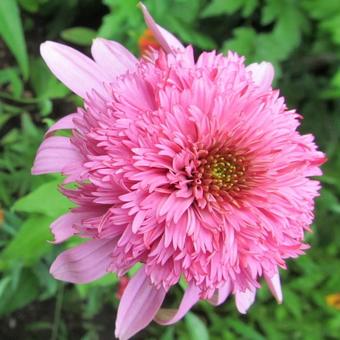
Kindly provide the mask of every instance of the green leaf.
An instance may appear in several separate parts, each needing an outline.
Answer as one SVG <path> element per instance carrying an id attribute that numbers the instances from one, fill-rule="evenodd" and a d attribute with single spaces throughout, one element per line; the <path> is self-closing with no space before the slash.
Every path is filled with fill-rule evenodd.
<path id="1" fill-rule="evenodd" d="M 56 294 L 58 289 L 59 283 L 59 281 L 55 280 L 53 276 L 50 274 L 49 269 L 49 264 L 42 261 L 40 261 L 36 263 L 32 269 L 38 280 L 43 293 L 40 295 L 40 299 L 43 300 L 54 297 Z"/>
<path id="2" fill-rule="evenodd" d="M 304 9 L 308 11 L 309 15 L 313 18 L 318 19 L 327 19 L 335 14 L 336 14 L 340 12 L 340 4 L 339 0 L 302 0 L 301 3 Z"/>
<path id="3" fill-rule="evenodd" d="M 49 229 L 49 227 L 53 220 L 53 218 L 39 215 L 34 215 L 25 221 L 15 236 L 0 254 L 0 268 L 9 268 L 11 264 L 18 261 L 26 265 L 32 264 L 51 248 L 51 245 L 46 241 L 52 238 Z"/>
<path id="4" fill-rule="evenodd" d="M 37 97 L 44 99 L 40 103 L 41 108 L 46 110 L 46 106 L 51 104 L 46 104 L 46 99 L 62 98 L 68 94 L 69 90 L 62 83 L 57 80 L 44 63 L 40 58 L 32 59 L 30 65 L 31 69 L 31 73 L 30 82 L 32 86 Z"/>
<path id="5" fill-rule="evenodd" d="M 30 115 L 27 113 L 23 113 L 21 117 L 22 131 L 27 137 L 35 138 L 39 138 L 40 134 L 40 132 L 37 127 L 38 126 L 35 126 Z"/>
<path id="6" fill-rule="evenodd" d="M 21 95 L 23 90 L 23 85 L 18 73 L 20 73 L 18 68 L 6 68 L 2 70 L 0 70 L 0 84 L 4 84 L 9 83 L 10 85 L 10 92 L 12 92 L 14 97 L 18 99 Z"/>
<path id="7" fill-rule="evenodd" d="M 221 14 L 226 14 L 230 15 L 235 13 L 239 10 L 242 10 L 242 16 L 249 17 L 253 13 L 256 8 L 258 4 L 258 0 L 235 0 L 231 1 L 221 0 L 213 0 L 208 6 L 204 8 L 200 16 L 200 17 L 204 18 L 223 15 Z"/>
<path id="8" fill-rule="evenodd" d="M 61 32 L 61 37 L 66 41 L 80 45 L 87 46 L 91 45 L 92 41 L 96 36 L 97 35 L 96 31 L 93 30 L 86 27 L 75 27 L 67 29 L 66 29 Z"/>
<path id="9" fill-rule="evenodd" d="M 37 12 L 39 8 L 40 2 L 42 2 L 42 0 L 18 0 L 19 5 L 25 10 L 29 12 L 33 13 Z"/>
<path id="10" fill-rule="evenodd" d="M 340 13 L 338 13 L 338 14 L 332 17 L 327 20 L 325 20 L 320 24 L 320 28 L 330 34 L 334 43 L 340 45 Z"/>
<path id="11" fill-rule="evenodd" d="M 237 28 L 233 31 L 234 37 L 224 43 L 223 47 L 223 51 L 226 52 L 230 50 L 234 51 L 242 55 L 246 56 L 248 62 L 248 58 L 251 59 L 254 54 L 256 46 L 256 41 L 257 35 L 255 30 L 249 27 L 240 27 L 242 28 Z"/>
<path id="12" fill-rule="evenodd" d="M 80 297 L 84 299 L 85 298 L 87 297 L 90 290 L 95 287 L 101 287 L 112 286 L 119 281 L 118 277 L 114 274 L 110 273 L 103 277 L 90 283 L 84 284 L 77 284 L 76 287 L 79 293 Z"/>
<path id="13" fill-rule="evenodd" d="M 221 0 L 214 0 L 202 11 L 201 16 L 203 18 L 221 15 L 222 14 L 230 14 L 234 13 L 238 10 L 240 9 L 243 4 L 244 0 L 235 0 L 231 1 Z"/>
<path id="14" fill-rule="evenodd" d="M 242 14 L 244 17 L 248 17 L 254 12 L 258 5 L 258 0 L 246 0 L 243 7 Z"/>
<path id="15" fill-rule="evenodd" d="M 39 286 L 37 278 L 29 270 L 25 270 L 21 273 L 17 289 L 7 289 L 6 294 L 0 300 L 0 315 L 8 314 L 14 311 L 23 307 L 31 302 L 38 297 L 39 293 Z"/>
<path id="16" fill-rule="evenodd" d="M 47 116 L 52 113 L 53 107 L 52 101 L 49 99 L 44 99 L 39 102 L 40 113 L 43 117 Z"/>
<path id="17" fill-rule="evenodd" d="M 160 340 L 173 340 L 175 339 L 174 334 L 174 327 L 167 327 L 164 332 L 160 338 Z"/>
<path id="18" fill-rule="evenodd" d="M 242 320 L 228 318 L 226 321 L 226 325 L 231 328 L 240 335 L 242 336 L 242 339 L 261 340 L 265 340 L 265 338 L 252 327 L 244 322 L 240 321 Z"/>
<path id="19" fill-rule="evenodd" d="M 284 60 L 296 47 L 298 47 L 301 41 L 302 33 L 308 29 L 308 23 L 305 18 L 303 13 L 296 4 L 292 3 L 291 5 L 287 5 L 279 12 L 278 19 L 273 32 L 273 35 L 279 44 L 281 53 L 284 55 L 280 60 Z"/>
<path id="20" fill-rule="evenodd" d="M 216 45 L 214 41 L 209 37 L 196 31 L 192 29 L 192 26 L 184 23 L 173 17 L 168 17 L 167 21 L 168 21 L 170 27 L 172 32 L 176 34 L 180 37 L 182 41 L 195 45 L 203 49 L 215 49 Z"/>
<path id="21" fill-rule="evenodd" d="M 9 276 L 7 276 L 3 278 L 0 281 L 0 302 L 2 299 L 4 295 L 5 297 L 7 290 L 7 286 L 8 288 L 10 281 L 11 283 L 11 277 Z"/>
<path id="22" fill-rule="evenodd" d="M 137 52 L 136 48 L 137 46 L 136 41 L 145 28 L 140 11 L 136 10 L 137 0 L 127 0 L 123 1 L 117 0 L 104 0 L 103 3 L 111 8 L 110 13 L 104 16 L 102 20 L 102 23 L 98 30 L 98 36 L 109 39 L 113 39 L 121 42 L 131 51 Z M 158 2 L 158 4 L 162 2 Z"/>
<path id="23" fill-rule="evenodd" d="M 263 6 L 262 10 L 262 14 L 261 21 L 263 25 L 267 25 L 273 22 L 280 14 L 284 9 L 285 3 L 285 1 L 267 0 L 265 6 Z"/>
<path id="24" fill-rule="evenodd" d="M 287 287 L 284 289 L 284 293 L 285 305 L 289 311 L 290 311 L 293 316 L 300 320 L 302 319 L 302 308 L 299 296 L 297 294 Z"/>
<path id="25" fill-rule="evenodd" d="M 209 340 L 209 333 L 206 324 L 198 317 L 194 314 L 190 312 L 186 315 L 185 319 L 185 323 L 191 340 L 196 340 L 198 339 L 203 340 Z"/>
<path id="26" fill-rule="evenodd" d="M 25 40 L 24 37 L 22 24 L 16 0 L 0 0 L 0 34 L 15 57 L 20 67 L 24 77 L 26 80 L 28 78 L 29 72 L 28 58 Z"/>
<path id="27" fill-rule="evenodd" d="M 67 210 L 73 206 L 71 202 L 58 191 L 58 185 L 60 184 L 60 180 L 58 179 L 49 182 L 42 185 L 32 192 L 26 196 L 20 199 L 14 204 L 13 208 L 15 211 L 19 211 L 29 213 L 39 213 L 50 217 L 55 218 L 68 211 Z"/>

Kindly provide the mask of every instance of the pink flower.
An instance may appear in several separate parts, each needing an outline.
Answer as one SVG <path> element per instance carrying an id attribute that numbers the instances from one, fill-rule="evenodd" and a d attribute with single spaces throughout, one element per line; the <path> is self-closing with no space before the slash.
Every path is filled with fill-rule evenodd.
<path id="1" fill-rule="evenodd" d="M 150 51 L 147 56 L 139 60 L 118 43 L 97 38 L 91 47 L 94 61 L 69 47 L 51 42 L 42 43 L 41 54 L 53 73 L 74 92 L 85 99 L 84 107 L 63 118 L 50 128 L 38 152 L 32 172 L 36 174 L 59 172 L 66 176 L 65 183 L 76 182 L 76 189 L 62 188 L 62 192 L 78 206 L 51 224 L 56 244 L 74 235 L 90 239 L 85 243 L 64 252 L 52 263 L 51 272 L 55 278 L 76 283 L 84 283 L 97 279 L 109 271 L 123 275 L 138 262 L 143 265 L 128 284 L 121 299 L 116 324 L 116 336 L 121 339 L 128 339 L 155 319 L 159 324 L 170 324 L 179 320 L 201 298 L 215 305 L 222 304 L 229 295 L 234 295 L 238 310 L 244 314 L 253 302 L 262 276 L 279 304 L 282 300 L 278 268 L 286 268 L 285 260 L 301 255 L 308 246 L 303 243 L 304 231 L 308 230 L 313 218 L 314 199 L 320 188 L 319 182 L 308 177 L 321 175 L 320 165 L 325 161 L 324 153 L 318 152 L 312 135 L 301 135 L 297 132 L 300 116 L 293 110 L 288 110 L 282 97 L 271 86 L 274 74 L 273 66 L 266 62 L 245 66 L 243 58 L 230 51 L 227 56 L 214 52 L 204 52 L 195 61 L 192 46 L 185 47 L 172 35 L 154 22 L 145 7 L 141 5 L 146 22 L 163 49 Z M 167 292 L 182 276 L 188 285 L 178 310 L 160 309 Z M 73 137 L 56 136 L 55 131 L 70 128 Z"/>

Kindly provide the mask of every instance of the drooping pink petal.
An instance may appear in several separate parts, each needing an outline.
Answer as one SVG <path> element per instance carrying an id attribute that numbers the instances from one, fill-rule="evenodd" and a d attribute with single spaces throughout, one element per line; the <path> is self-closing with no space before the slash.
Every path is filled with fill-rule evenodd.
<path id="1" fill-rule="evenodd" d="M 198 287 L 191 283 L 186 290 L 183 297 L 178 309 L 167 309 L 163 308 L 159 310 L 154 320 L 158 323 L 162 325 L 169 325 L 175 323 L 181 319 L 191 308 L 199 299 L 200 295 L 200 291 Z"/>
<path id="2" fill-rule="evenodd" d="M 82 160 L 81 156 L 77 148 L 71 143 L 69 138 L 65 137 L 57 136 L 52 136 L 45 139 L 38 149 L 37 155 L 32 168 L 32 174 L 42 174 L 58 172 L 63 172 L 65 168 L 70 166 L 72 164 L 78 163 L 80 164 Z"/>
<path id="3" fill-rule="evenodd" d="M 246 313 L 249 308 L 253 303 L 255 301 L 256 291 L 255 289 L 253 290 L 248 289 L 243 292 L 241 291 L 236 292 L 235 296 L 236 302 L 236 306 L 239 312 L 243 314 L 247 314 Z"/>
<path id="4" fill-rule="evenodd" d="M 98 38 L 94 40 L 91 48 L 91 52 L 93 57 L 95 61 L 103 71 L 107 73 L 113 80 L 118 76 L 130 70 L 132 73 L 136 68 L 138 62 L 137 58 L 124 47 L 120 44 L 116 42 L 107 40 L 102 38 Z"/>
<path id="5" fill-rule="evenodd" d="M 65 251 L 59 255 L 53 263 L 50 269 L 50 272 L 56 279 L 68 282 L 77 283 L 87 283 L 102 277 L 107 271 L 109 265 L 112 260 L 110 256 L 116 244 L 116 240 L 98 239 L 100 240 L 91 240 L 76 247 Z"/>
<path id="6" fill-rule="evenodd" d="M 208 302 L 213 305 L 216 306 L 217 306 L 223 303 L 227 298 L 231 292 L 231 285 L 229 280 L 227 283 L 223 285 L 223 287 L 217 289 L 212 297 L 213 298 L 208 299 Z"/>
<path id="7" fill-rule="evenodd" d="M 75 126 L 73 120 L 76 116 L 76 113 L 72 113 L 60 119 L 49 128 L 45 135 L 47 137 L 53 134 L 55 131 L 67 129 L 73 129 Z"/>
<path id="8" fill-rule="evenodd" d="M 55 76 L 75 93 L 85 99 L 87 93 L 94 89 L 100 93 L 105 93 L 103 90 L 103 83 L 106 81 L 110 81 L 110 77 L 92 60 L 76 50 L 68 46 L 50 41 L 46 41 L 45 43 L 41 44 L 40 51 L 43 58 L 46 63 Z"/>
<path id="9" fill-rule="evenodd" d="M 157 288 L 151 284 L 148 276 L 146 276 L 144 268 L 142 267 L 129 282 L 124 292 L 120 302 L 117 314 L 115 336 L 121 340 L 126 340 L 130 338 L 140 330 L 147 326 L 155 316 L 165 298 L 166 292 L 163 287 Z"/>
<path id="10" fill-rule="evenodd" d="M 270 277 L 266 274 L 264 274 L 265 279 L 271 292 L 279 304 L 281 304 L 283 299 L 282 291 L 281 287 L 280 278 L 280 276 L 278 272 L 271 277 Z"/>
<path id="11" fill-rule="evenodd" d="M 262 90 L 264 90 L 268 89 L 271 85 L 274 78 L 275 72 L 274 68 L 272 64 L 268 62 L 263 62 L 259 63 L 255 63 L 251 64 L 246 67 L 246 70 L 251 72 L 253 80 Z"/>
<path id="12" fill-rule="evenodd" d="M 184 49 L 184 47 L 176 37 L 172 34 L 157 24 L 154 20 L 145 6 L 140 1 L 139 5 L 142 10 L 145 20 L 145 21 L 147 25 L 154 35 L 156 39 L 165 51 L 165 52 L 169 53 L 175 49 L 180 49 L 180 50 Z"/>

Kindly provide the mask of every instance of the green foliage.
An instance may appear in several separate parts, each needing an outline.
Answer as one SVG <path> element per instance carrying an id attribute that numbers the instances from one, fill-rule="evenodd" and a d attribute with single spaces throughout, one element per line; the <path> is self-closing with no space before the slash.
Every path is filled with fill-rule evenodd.
<path id="1" fill-rule="evenodd" d="M 2 37 L 17 60 L 22 72 L 24 77 L 27 78 L 29 73 L 28 58 L 21 20 L 17 4 L 15 0 L 2 0 L 0 3 L 0 36 Z"/>
<path id="2" fill-rule="evenodd" d="M 49 266 L 61 250 L 79 243 L 79 238 L 72 238 L 63 245 L 51 245 L 52 236 L 48 227 L 53 220 L 73 207 L 57 190 L 63 179 L 55 176 L 31 176 L 30 171 L 35 153 L 47 127 L 59 118 L 75 110 L 82 103 L 53 76 L 39 56 L 39 44 L 46 40 L 62 40 L 88 53 L 92 38 L 99 36 L 119 41 L 138 55 L 138 41 L 145 28 L 141 12 L 136 8 L 137 0 L 69 0 L 0 0 L 0 36 L 4 43 L 0 42 L 0 200 L 0 314 L 3 320 L 0 330 L 0 338 L 55 339 L 99 339 L 112 338 L 113 320 L 118 301 L 114 296 L 120 283 L 113 273 L 89 284 L 63 286 L 49 274 Z M 307 240 L 312 246 L 306 255 L 288 264 L 288 271 L 282 273 L 284 300 L 283 305 L 277 305 L 265 284 L 258 292 L 257 301 L 246 316 L 241 316 L 235 309 L 232 297 L 224 305 L 215 308 L 204 302 L 197 304 L 184 320 L 171 327 L 164 328 L 151 324 L 140 337 L 148 339 L 172 340 L 177 339 L 249 339 L 253 340 L 270 339 L 338 339 L 340 332 L 340 311 L 326 303 L 326 295 L 340 292 L 339 260 L 340 224 L 340 69 L 340 2 L 336 0 L 210 0 L 144 0 L 157 21 L 186 44 L 193 44 L 198 52 L 203 49 L 216 49 L 225 53 L 232 50 L 244 55 L 247 63 L 265 60 L 272 62 L 276 68 L 276 84 L 287 99 L 288 107 L 296 107 L 304 117 L 301 131 L 313 133 L 329 159 L 324 167 L 323 188 L 317 203 L 315 223 Z M 9 321 L 23 316 L 20 323 L 23 333 L 8 327 Z M 186 285 L 181 281 L 181 287 L 174 289 L 174 307 L 178 302 Z M 133 276 L 137 266 L 128 273 Z"/>
<path id="3" fill-rule="evenodd" d="M 32 265 L 45 253 L 50 250 L 50 244 L 46 241 L 51 238 L 49 230 L 49 226 L 53 219 L 46 216 L 37 216 L 33 215 L 23 223 L 20 229 L 0 254 L 0 269 L 5 269 L 10 267 L 14 261 L 25 265 Z"/>
<path id="4" fill-rule="evenodd" d="M 80 45 L 89 46 L 92 42 L 92 40 L 96 37 L 97 33 L 93 30 L 85 27 L 75 27 L 67 29 L 66 29 L 61 32 L 61 37 L 66 41 L 76 44 Z"/>
<path id="5" fill-rule="evenodd" d="M 188 338 L 191 340 L 201 339 L 202 340 L 209 340 L 209 335 L 208 330 L 206 325 L 199 317 L 194 314 L 190 312 L 185 316 L 185 322 L 186 326 L 189 336 Z"/>
<path id="6" fill-rule="evenodd" d="M 42 137 L 42 132 L 38 127 L 33 124 L 31 116 L 23 109 L 3 103 L 4 110 L 1 116 L 4 119 L 0 127 L 6 131 L 7 126 L 12 125 L 12 128 L 5 133 L 0 141 L 1 150 L 0 165 L 0 196 L 1 202 L 7 206 L 11 206 L 16 197 L 23 195 L 31 189 L 36 184 L 42 182 L 42 179 L 34 178 L 28 175 L 32 164 L 36 148 L 37 148 Z"/>
<path id="7" fill-rule="evenodd" d="M 68 199 L 58 192 L 58 186 L 61 180 L 57 179 L 48 182 L 40 186 L 35 190 L 26 196 L 19 199 L 13 206 L 13 210 L 28 213 L 36 213 L 55 218 L 60 215 L 66 212 L 72 205 Z M 48 200 L 45 198 L 48 197 Z"/>
<path id="8" fill-rule="evenodd" d="M 70 91 L 61 83 L 57 80 L 49 70 L 41 58 L 35 58 L 31 60 L 31 66 L 32 74 L 29 81 L 34 91 L 36 98 L 41 100 L 41 101 L 53 99 L 62 98 L 66 96 Z"/>
<path id="9" fill-rule="evenodd" d="M 98 36 L 105 38 L 111 39 L 115 36 L 115 40 L 120 41 L 125 46 L 133 51 L 137 52 L 136 42 L 138 38 L 143 31 L 142 24 L 142 17 L 138 10 L 136 10 L 137 0 L 131 0 L 122 1 L 116 0 L 104 0 L 103 3 L 110 9 L 110 13 L 104 16 L 102 24 L 99 28 L 98 32 Z"/>
<path id="10" fill-rule="evenodd" d="M 28 270 L 24 270 L 19 273 L 12 276 L 8 276 L 1 280 L 1 285 L 5 283 L 4 291 L 6 288 L 6 293 L 2 294 L 0 306 L 0 315 L 4 315 L 23 307 L 37 298 L 39 294 L 37 278 Z M 20 277 L 16 277 L 17 274 Z"/>
<path id="11" fill-rule="evenodd" d="M 230 15 L 235 13 L 240 10 L 243 17 L 249 17 L 253 13 L 256 8 L 258 4 L 258 0 L 238 0 L 230 1 L 218 0 L 214 0 L 205 7 L 201 14 L 201 17 L 204 18 L 218 16 L 224 14 Z"/>

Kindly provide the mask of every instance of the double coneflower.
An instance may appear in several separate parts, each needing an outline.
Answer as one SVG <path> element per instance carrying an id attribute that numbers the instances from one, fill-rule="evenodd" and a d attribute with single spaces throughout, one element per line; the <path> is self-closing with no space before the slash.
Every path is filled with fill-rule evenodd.
<path id="1" fill-rule="evenodd" d="M 192 46 L 185 47 L 171 34 L 156 24 L 144 6 L 140 5 L 149 28 L 162 48 L 151 50 L 139 60 L 117 42 L 97 38 L 92 45 L 93 60 L 69 47 L 53 42 L 42 43 L 41 54 L 52 72 L 69 88 L 84 99 L 84 106 L 53 124 L 39 149 L 32 171 L 36 174 L 59 172 L 66 176 L 65 183 L 76 183 L 76 189 L 63 188 L 62 193 L 75 203 L 76 207 L 55 221 L 52 228 L 57 243 L 75 234 L 89 241 L 60 254 L 51 267 L 51 273 L 58 279 L 76 283 L 85 283 L 96 279 L 110 271 L 122 275 L 139 262 L 142 266 L 128 284 L 121 299 L 116 322 L 116 337 L 126 340 L 154 320 L 162 324 L 177 322 L 201 298 L 216 305 L 221 303 L 230 295 L 234 295 L 238 311 L 245 313 L 254 300 L 262 276 L 279 303 L 282 299 L 278 268 L 285 268 L 286 259 L 300 256 L 307 247 L 302 240 L 313 219 L 314 200 L 320 188 L 319 182 L 309 177 L 321 175 L 320 166 L 325 160 L 324 154 L 318 151 L 312 135 L 301 135 L 297 130 L 301 116 L 286 107 L 284 99 L 271 86 L 274 75 L 272 64 L 265 62 L 245 66 L 244 58 L 230 51 L 226 56 L 215 52 L 204 52 L 195 61 Z M 167 291 L 181 279 L 187 281 L 187 288 L 178 310 L 160 309 Z M 55 136 L 55 131 L 65 129 L 72 130 L 72 137 Z"/>

